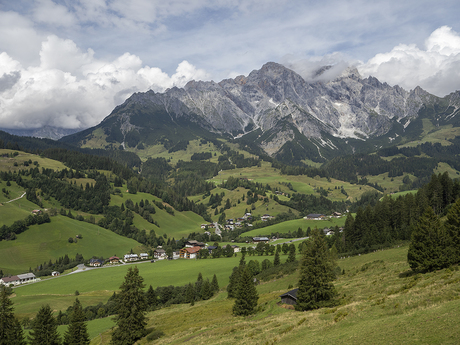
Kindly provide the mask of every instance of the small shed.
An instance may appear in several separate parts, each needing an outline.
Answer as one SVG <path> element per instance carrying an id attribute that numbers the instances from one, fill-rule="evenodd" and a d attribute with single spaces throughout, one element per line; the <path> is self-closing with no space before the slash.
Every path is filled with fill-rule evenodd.
<path id="1" fill-rule="evenodd" d="M 285 294 L 280 295 L 281 299 L 281 303 L 293 305 L 295 305 L 297 301 L 297 294 L 298 288 L 286 292 Z"/>

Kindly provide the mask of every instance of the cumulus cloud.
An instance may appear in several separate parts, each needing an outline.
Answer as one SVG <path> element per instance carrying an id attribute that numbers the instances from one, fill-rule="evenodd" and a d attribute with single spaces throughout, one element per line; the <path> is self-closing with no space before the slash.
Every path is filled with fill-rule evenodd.
<path id="1" fill-rule="evenodd" d="M 13 129 L 38 128 L 45 126 L 51 126 L 64 128 L 81 129 L 96 125 L 117 105 L 121 103 L 134 92 L 152 90 L 159 92 L 174 86 L 182 87 L 191 79 L 205 79 L 209 76 L 204 70 L 198 69 L 187 61 L 181 62 L 173 75 L 169 76 L 159 68 L 144 66 L 140 58 L 128 52 L 111 61 L 107 61 L 96 59 L 92 50 L 82 51 L 73 41 L 61 39 L 51 34 L 41 45 L 39 65 L 25 68 L 5 52 L 0 54 L 0 127 Z"/>
<path id="2" fill-rule="evenodd" d="M 342 74 L 344 70 L 345 70 L 354 64 L 351 59 L 340 53 L 333 53 L 321 57 L 299 58 L 292 55 L 288 55 L 283 57 L 280 62 L 282 64 L 288 68 L 292 69 L 308 82 L 321 81 L 326 82 L 335 79 Z"/>
<path id="3" fill-rule="evenodd" d="M 401 44 L 393 48 L 390 52 L 377 54 L 372 58 L 362 65 L 358 66 L 360 73 L 365 76 L 371 75 L 392 85 L 398 85 L 407 89 L 413 89 L 418 86 L 438 96 L 444 96 L 454 90 L 460 90 L 460 34 L 456 32 L 447 26 L 442 26 L 434 31 L 425 41 L 424 48 L 419 48 L 414 44 Z"/>

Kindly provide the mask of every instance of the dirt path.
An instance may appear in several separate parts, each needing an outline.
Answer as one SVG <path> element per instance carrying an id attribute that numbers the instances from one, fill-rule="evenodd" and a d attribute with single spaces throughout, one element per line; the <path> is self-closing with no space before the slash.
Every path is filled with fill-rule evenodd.
<path id="1" fill-rule="evenodd" d="M 20 199 L 24 197 L 26 194 L 26 192 L 23 192 L 23 194 L 21 196 L 14 199 L 10 200 L 4 203 L 9 203 Z"/>

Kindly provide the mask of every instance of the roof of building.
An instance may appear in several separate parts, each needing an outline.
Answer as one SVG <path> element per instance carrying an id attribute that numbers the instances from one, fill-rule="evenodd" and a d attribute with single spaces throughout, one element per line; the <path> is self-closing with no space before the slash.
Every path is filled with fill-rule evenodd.
<path id="1" fill-rule="evenodd" d="M 325 215 L 323 214 L 308 214 L 307 217 L 310 218 L 317 218 L 322 217 Z"/>
<path id="2" fill-rule="evenodd" d="M 116 256 L 113 256 L 108 259 L 110 260 L 118 260 L 120 259 Z"/>
<path id="3" fill-rule="evenodd" d="M 32 273 L 27 273 L 25 274 L 20 274 L 16 276 L 20 279 L 34 279 L 36 278 L 34 274 Z"/>
<path id="4" fill-rule="evenodd" d="M 269 238 L 267 237 L 255 237 L 254 236 L 253 241 L 269 241 Z"/>
<path id="5" fill-rule="evenodd" d="M 9 277 L 5 277 L 1 278 L 4 283 L 6 283 L 19 280 L 19 277 L 17 276 L 13 276 Z"/>
<path id="6" fill-rule="evenodd" d="M 281 297 L 281 298 L 289 296 L 290 297 L 296 300 L 297 300 L 297 296 L 298 288 L 291 290 L 279 296 Z"/>
<path id="7" fill-rule="evenodd" d="M 199 251 L 201 248 L 197 246 L 193 247 L 184 248 L 188 253 L 193 254 L 199 252 Z"/>

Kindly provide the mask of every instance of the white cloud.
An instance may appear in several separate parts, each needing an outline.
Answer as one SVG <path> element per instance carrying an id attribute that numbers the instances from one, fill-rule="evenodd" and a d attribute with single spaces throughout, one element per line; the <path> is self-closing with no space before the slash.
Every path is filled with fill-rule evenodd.
<path id="1" fill-rule="evenodd" d="M 34 9 L 33 12 L 34 19 L 39 22 L 50 24 L 58 26 L 71 26 L 75 25 L 77 21 L 73 14 L 63 5 L 57 4 L 50 0 L 38 0 Z"/>
<path id="2" fill-rule="evenodd" d="M 435 30 L 425 41 L 425 49 L 420 49 L 414 44 L 401 44 L 393 48 L 390 52 L 378 54 L 365 63 L 358 67 L 360 73 L 366 76 L 371 75 L 392 85 L 398 85 L 407 89 L 413 89 L 418 86 L 438 96 L 444 96 L 454 90 L 460 90 L 460 35 L 449 27 L 444 26 Z"/>
<path id="3" fill-rule="evenodd" d="M 67 128 L 77 128 L 81 129 L 96 125 L 113 110 L 115 106 L 120 104 L 133 93 L 139 91 L 145 92 L 149 89 L 159 92 L 174 86 L 182 87 L 192 79 L 204 79 L 209 76 L 204 70 L 198 69 L 186 61 L 181 62 L 173 75 L 169 76 L 160 69 L 144 66 L 139 57 L 126 53 L 110 62 L 96 59 L 92 50 L 83 53 L 73 41 L 61 39 L 55 36 L 49 36 L 42 44 L 39 66 L 25 68 L 18 62 L 5 53 L 0 53 L 0 128 L 38 128 L 46 125 Z"/>

